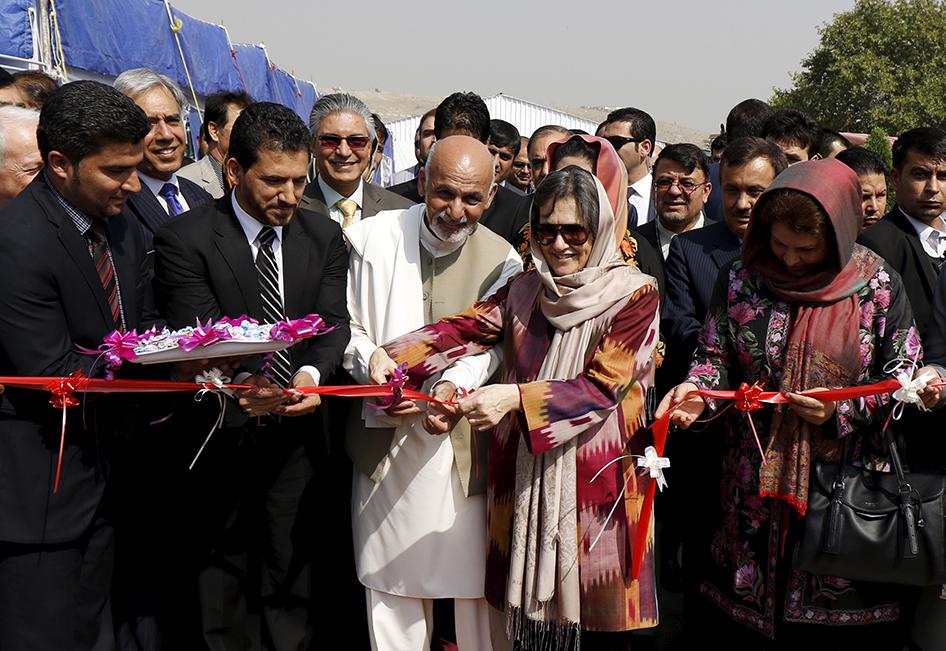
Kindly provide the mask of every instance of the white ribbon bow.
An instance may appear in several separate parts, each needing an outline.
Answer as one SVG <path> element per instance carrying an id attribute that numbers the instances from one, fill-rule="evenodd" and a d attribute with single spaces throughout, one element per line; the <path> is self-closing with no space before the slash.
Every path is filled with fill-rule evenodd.
<path id="1" fill-rule="evenodd" d="M 658 489 L 661 491 L 668 485 L 667 481 L 663 473 L 663 469 L 671 467 L 669 458 L 659 456 L 656 450 L 652 445 L 645 448 L 644 457 L 637 457 L 637 467 L 648 471 L 651 478 L 656 480 Z"/>
<path id="2" fill-rule="evenodd" d="M 224 396 L 235 397 L 234 391 L 224 386 L 230 383 L 231 379 L 223 374 L 219 368 L 215 367 L 195 376 L 195 382 L 204 386 L 195 396 L 195 400 L 200 401 L 207 392 L 216 394 L 220 407 L 220 411 L 218 417 L 198 451 L 188 469 L 192 470 L 215 431 L 223 424 L 226 410 L 226 401 Z"/>
<path id="3" fill-rule="evenodd" d="M 936 374 L 928 371 L 913 379 L 911 372 L 898 372 L 896 378 L 902 386 L 892 394 L 892 397 L 900 403 L 895 407 L 895 411 L 902 411 L 904 404 L 915 404 L 922 412 L 927 410 L 918 392 L 926 387 L 931 380 L 938 378 Z M 899 414 L 895 412 L 894 417 L 899 419 Z"/>

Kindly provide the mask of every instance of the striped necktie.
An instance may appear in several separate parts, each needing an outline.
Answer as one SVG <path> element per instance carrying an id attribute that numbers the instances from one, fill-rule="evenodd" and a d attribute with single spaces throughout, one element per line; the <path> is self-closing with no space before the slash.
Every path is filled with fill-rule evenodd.
<path id="1" fill-rule="evenodd" d="M 272 245 L 276 237 L 276 232 L 272 227 L 266 226 L 259 233 L 259 248 L 255 262 L 257 270 L 264 318 L 267 323 L 274 323 L 285 318 L 284 304 L 280 293 L 278 269 Z M 292 376 L 289 350 L 287 349 L 274 353 L 271 362 L 273 380 L 281 387 L 288 387 Z"/>
<path id="2" fill-rule="evenodd" d="M 101 281 L 110 310 L 115 323 L 122 327 L 120 296 L 113 263 L 109 253 L 104 221 L 100 219 L 94 219 L 86 233 L 86 237 L 90 240 L 93 261 L 98 275 Z"/>

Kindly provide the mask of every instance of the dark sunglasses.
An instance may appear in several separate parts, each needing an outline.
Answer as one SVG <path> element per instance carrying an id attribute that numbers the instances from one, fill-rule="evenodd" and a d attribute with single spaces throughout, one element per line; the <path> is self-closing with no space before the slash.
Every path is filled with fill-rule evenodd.
<path id="1" fill-rule="evenodd" d="M 583 225 L 575 224 L 556 225 L 544 223 L 538 223 L 533 226 L 532 231 L 532 235 L 538 244 L 545 246 L 551 245 L 560 234 L 567 245 L 581 245 L 587 242 L 588 238 L 588 233 Z"/>
<path id="2" fill-rule="evenodd" d="M 644 141 L 642 139 L 638 139 L 619 136 L 608 136 L 604 138 L 613 146 L 616 152 L 621 149 L 625 145 L 631 143 L 639 143 Z"/>
<path id="3" fill-rule="evenodd" d="M 321 147 L 325 149 L 334 150 L 338 148 L 342 141 L 346 141 L 349 148 L 353 151 L 361 151 L 367 148 L 371 144 L 371 140 L 368 136 L 360 135 L 355 135 L 344 137 L 332 134 L 318 136 L 318 141 Z"/>

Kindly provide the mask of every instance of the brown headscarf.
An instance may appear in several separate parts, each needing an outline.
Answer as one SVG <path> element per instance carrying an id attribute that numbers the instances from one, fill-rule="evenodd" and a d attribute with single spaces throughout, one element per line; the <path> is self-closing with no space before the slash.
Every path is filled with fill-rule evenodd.
<path id="1" fill-rule="evenodd" d="M 784 356 L 780 390 L 794 392 L 820 387 L 833 388 L 848 386 L 856 380 L 861 364 L 858 332 L 859 308 L 856 295 L 881 268 L 883 259 L 855 242 L 862 220 L 860 181 L 851 169 L 834 159 L 798 163 L 780 174 L 755 204 L 742 249 L 743 266 L 748 270 L 759 273 L 767 286 L 778 299 L 796 304 L 796 312 Z M 827 215 L 836 248 L 834 263 L 804 279 L 787 273 L 771 251 L 769 226 L 758 221 L 773 192 L 781 189 L 789 189 L 809 195 Z M 837 446 L 830 441 L 821 446 L 820 427 L 807 423 L 786 406 L 780 406 L 773 417 L 764 465 L 760 474 L 760 495 L 786 500 L 801 516 L 806 512 L 808 500 L 808 484 L 813 442 L 816 446 L 815 457 Z"/>

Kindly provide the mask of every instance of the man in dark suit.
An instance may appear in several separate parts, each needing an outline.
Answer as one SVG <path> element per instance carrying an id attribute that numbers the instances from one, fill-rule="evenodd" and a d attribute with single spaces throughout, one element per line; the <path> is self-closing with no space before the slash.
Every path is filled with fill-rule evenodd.
<path id="1" fill-rule="evenodd" d="M 709 158 L 695 144 L 682 143 L 669 146 L 663 149 L 655 162 L 653 170 L 653 199 L 657 218 L 631 231 L 649 242 L 660 255 L 658 259 L 663 262 L 667 257 L 671 240 L 678 234 L 704 227 L 703 207 L 713 188 L 709 180 Z"/>
<path id="2" fill-rule="evenodd" d="M 305 183 L 311 141 L 307 128 L 289 108 L 271 103 L 256 103 L 244 109 L 233 128 L 226 169 L 233 191 L 214 204 L 200 207 L 166 225 L 155 234 L 155 291 L 159 310 L 174 328 L 209 318 L 250 316 L 262 322 L 317 313 L 336 329 L 327 334 L 306 340 L 272 357 L 268 378 L 257 360 L 244 360 L 235 380 L 257 388 L 239 392 L 239 404 L 251 419 L 237 417 L 212 439 L 194 469 L 195 536 L 207 548 L 198 578 L 204 639 L 211 648 L 303 649 L 310 643 L 316 622 L 339 621 L 332 602 L 314 620 L 310 615 L 312 559 L 323 562 L 329 586 L 334 579 L 334 560 L 351 542 L 338 531 L 319 529 L 321 512 L 331 511 L 332 488 L 322 484 L 326 454 L 320 419 L 310 415 L 321 404 L 318 395 L 287 397 L 280 387 L 311 387 L 332 376 L 349 339 L 346 293 L 348 255 L 339 226 L 322 216 L 298 209 Z M 191 365 L 177 368 L 181 375 L 190 376 L 199 369 Z M 206 430 L 195 431 L 195 451 Z"/>
<path id="3" fill-rule="evenodd" d="M 343 93 L 322 96 L 313 106 L 310 117 L 314 161 L 317 175 L 306 187 L 300 206 L 304 209 L 326 215 L 344 228 L 384 210 L 402 209 L 412 206 L 413 202 L 385 189 L 364 181 L 363 176 L 371 161 L 373 144 L 378 140 L 369 108 L 359 98 Z"/>
<path id="4" fill-rule="evenodd" d="M 146 116 L 133 102 L 114 89 L 96 82 L 80 81 L 64 85 L 43 107 L 36 136 L 46 168 L 0 215 L 0 376 L 67 376 L 78 370 L 90 376 L 102 373 L 93 356 L 79 354 L 75 347 L 96 348 L 111 330 L 141 328 L 149 298 L 142 233 L 124 207 L 128 196 L 140 189 L 136 173 L 149 125 Z M 81 397 L 85 411 L 72 410 L 59 457 L 61 414 L 50 407 L 48 394 L 9 389 L 0 416 L 0 458 L 3 466 L 0 493 L 0 649 L 114 649 L 109 597 L 112 574 L 112 525 L 106 487 L 111 470 L 110 447 L 117 434 L 128 433 L 125 421 L 131 415 L 127 398 Z M 58 491 L 53 489 L 59 462 L 62 470 Z"/>
<path id="5" fill-rule="evenodd" d="M 672 238 L 666 262 L 666 300 L 662 313 L 662 324 L 669 355 L 680 358 L 681 373 L 670 379 L 674 385 L 682 381 L 710 303 L 720 269 L 739 256 L 741 240 L 746 230 L 753 205 L 777 175 L 787 167 L 787 158 L 776 145 L 761 138 L 745 137 L 728 144 L 721 161 L 721 188 L 713 191 L 721 193 L 724 219 Z"/>
<path id="6" fill-rule="evenodd" d="M 942 214 L 946 211 L 946 132 L 937 128 L 918 128 L 907 131 L 899 137 L 893 148 L 892 180 L 896 189 L 896 205 L 885 217 L 862 232 L 858 241 L 880 255 L 901 275 L 921 337 L 925 337 L 930 314 L 930 306 L 940 272 L 946 259 L 946 225 Z"/>
<path id="7" fill-rule="evenodd" d="M 151 124 L 151 129 L 144 142 L 144 156 L 138 168 L 142 189 L 129 198 L 129 207 L 139 221 L 144 234 L 147 250 L 151 250 L 154 233 L 170 219 L 191 209 L 212 201 L 212 197 L 195 183 L 178 176 L 185 155 L 186 143 L 183 114 L 185 103 L 182 91 L 171 79 L 146 68 L 136 68 L 124 72 L 115 79 L 114 87 L 135 102 L 146 114 Z"/>

